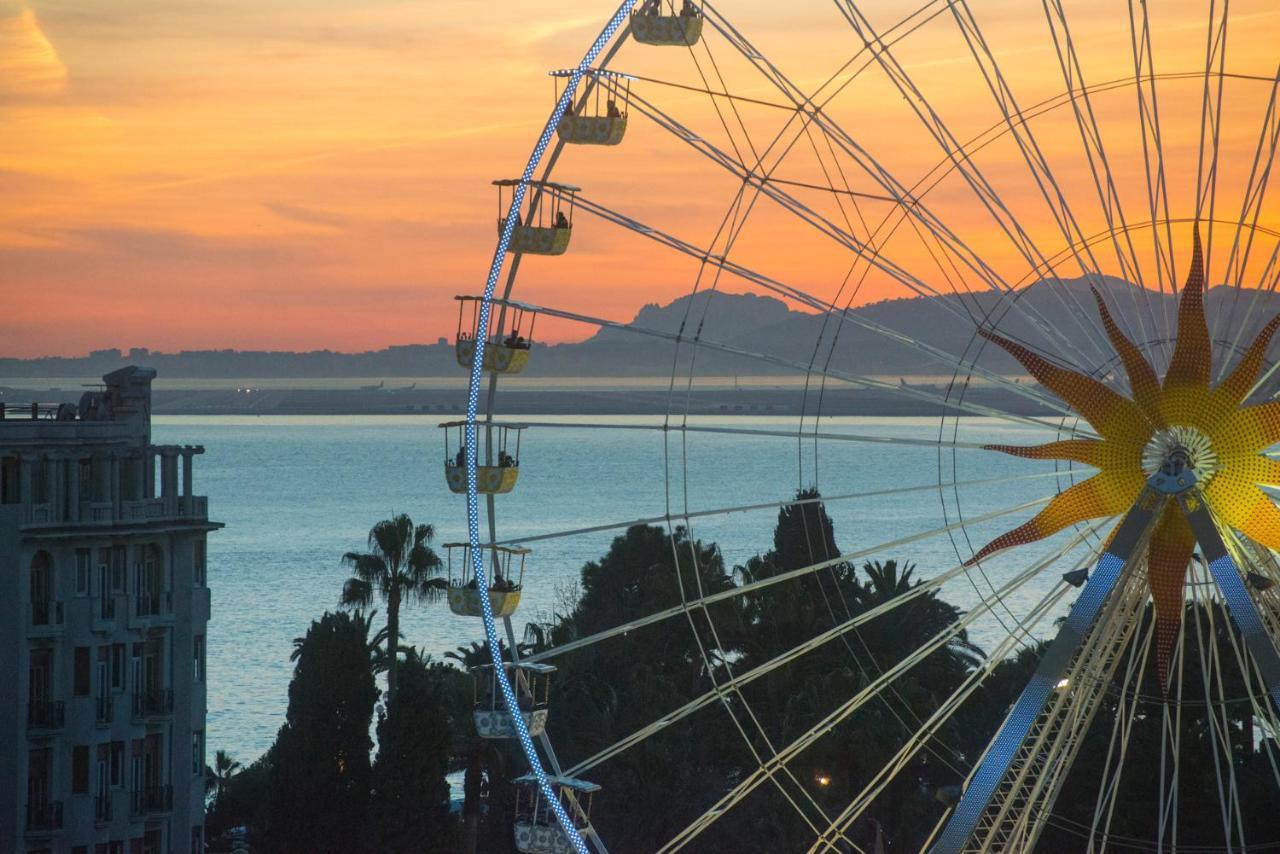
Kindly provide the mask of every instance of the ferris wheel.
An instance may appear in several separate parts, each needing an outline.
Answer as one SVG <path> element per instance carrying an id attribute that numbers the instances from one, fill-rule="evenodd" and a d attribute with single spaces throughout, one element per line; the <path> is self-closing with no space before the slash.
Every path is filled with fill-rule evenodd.
<path id="1" fill-rule="evenodd" d="M 460 296 L 457 362 L 471 372 L 467 419 L 443 426 L 447 486 L 466 498 L 468 541 L 450 545 L 450 609 L 479 621 L 493 661 L 477 670 L 477 732 L 521 745 L 529 771 L 515 780 L 514 843 L 518 851 L 1232 851 L 1280 849 L 1280 665 L 1279 380 L 1268 350 L 1280 322 L 1280 234 L 1269 179 L 1280 137 L 1280 17 L 1262 1 L 1081 4 L 1044 0 L 1019 11 L 981 0 L 870 4 L 841 0 L 771 18 L 748 4 L 647 0 L 621 4 L 576 66 L 553 72 L 554 106 L 521 176 L 498 180 L 498 243 L 483 293 Z M 536 321 L 603 330 L 665 360 L 664 413 L 650 418 L 504 421 L 502 396 L 546 351 L 533 347 Z M 641 539 L 657 526 L 670 556 L 637 574 L 623 618 L 519 643 L 546 560 L 588 554 L 602 536 Z M 660 448 L 657 464 L 626 479 L 604 475 L 598 457 L 558 463 L 558 477 L 602 482 L 595 519 L 539 528 L 509 511 L 538 464 L 539 436 L 648 430 Z M 676 325 L 629 323 L 577 289 L 628 278 L 634 265 L 689 282 Z M 649 659 L 624 675 L 645 700 L 619 709 L 582 682 L 593 666 L 652 654 L 655 637 L 686 652 L 678 691 Z M 805 316 L 742 335 L 715 317 L 729 292 L 770 298 Z M 796 518 L 809 544 L 804 555 L 742 556 Z M 745 406 L 727 403 L 713 381 L 723 367 L 768 378 Z M 915 418 L 849 418 L 862 405 Z M 610 803 L 610 780 L 627 780 L 629 803 Z M 638 798 L 661 805 L 630 822 Z M 662 506 L 643 502 L 647 477 Z M 886 562 L 915 560 L 917 576 Z"/>

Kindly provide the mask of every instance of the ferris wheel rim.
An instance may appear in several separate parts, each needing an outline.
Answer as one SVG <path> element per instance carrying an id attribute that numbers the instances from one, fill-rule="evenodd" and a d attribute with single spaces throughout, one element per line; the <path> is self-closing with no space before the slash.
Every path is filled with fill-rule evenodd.
<path id="1" fill-rule="evenodd" d="M 686 493 L 683 510 L 683 514 L 672 512 L 672 508 L 668 507 L 668 512 L 666 517 L 669 525 L 674 523 L 676 519 L 681 518 L 688 520 L 690 517 L 691 510 L 688 504 L 688 497 Z M 504 297 L 509 297 L 513 286 L 516 275 L 516 268 L 518 264 L 520 256 L 516 255 L 509 269 L 507 285 L 505 290 Z M 669 422 L 673 415 L 680 416 L 680 409 L 673 412 L 670 402 L 670 394 L 669 401 L 666 413 L 664 413 L 664 418 Z M 492 419 L 492 391 L 496 386 L 496 377 L 491 386 L 490 402 L 487 411 L 487 417 Z M 802 442 L 808 438 L 805 433 L 803 425 L 797 432 L 797 438 Z M 816 374 L 821 383 L 825 383 L 829 378 L 827 374 L 820 372 Z M 505 618 L 507 631 L 510 637 L 513 630 L 511 626 L 510 617 Z M 687 406 L 683 412 L 684 421 L 687 423 L 689 412 Z M 554 162 L 548 165 L 547 170 L 544 174 L 544 178 L 549 175 Z M 674 387 L 676 377 L 673 366 L 672 387 Z M 943 453 L 944 449 L 940 443 L 938 450 L 939 454 Z M 684 430 L 680 430 L 683 440 L 687 435 Z M 563 143 L 557 143 L 557 151 L 562 147 Z M 695 338 L 693 344 L 696 352 L 697 343 Z M 1159 226 L 1153 222 L 1150 227 L 1154 228 Z M 808 379 L 815 375 L 811 373 L 805 378 Z M 628 3 L 623 6 L 624 9 L 632 4 Z M 816 435 L 813 438 L 815 442 L 819 441 Z M 926 3 L 923 8 L 928 7 L 931 3 Z M 493 516 L 491 511 L 490 515 L 491 525 Z M 815 469 L 815 481 L 818 474 Z M 689 375 L 692 379 L 692 368 Z M 477 352 L 477 362 L 479 358 L 479 354 Z M 818 415 L 820 418 L 820 406 Z M 957 479 L 953 477 L 953 482 Z M 490 537 L 492 542 L 494 537 Z M 954 447 L 952 452 L 954 455 Z"/>

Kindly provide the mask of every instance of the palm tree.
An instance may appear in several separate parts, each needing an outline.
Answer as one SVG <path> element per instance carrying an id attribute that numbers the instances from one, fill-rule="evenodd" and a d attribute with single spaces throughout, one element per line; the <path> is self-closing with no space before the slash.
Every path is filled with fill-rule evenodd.
<path id="1" fill-rule="evenodd" d="M 206 765 L 206 794 L 212 794 L 214 800 L 219 799 L 226 790 L 232 779 L 242 768 L 241 764 L 230 757 L 226 750 L 216 750 L 213 766 Z"/>
<path id="2" fill-rule="evenodd" d="M 448 582 L 438 574 L 443 563 L 429 545 L 435 536 L 432 525 L 415 525 L 406 513 L 373 525 L 368 536 L 369 553 L 349 552 L 343 555 L 342 563 L 353 568 L 355 574 L 344 583 L 340 603 L 344 607 L 365 608 L 372 604 L 375 594 L 387 604 L 386 645 L 385 661 L 388 681 L 388 702 L 393 697 L 396 685 L 396 668 L 400 640 L 399 621 L 401 603 L 405 601 L 435 601 L 446 591 Z"/>

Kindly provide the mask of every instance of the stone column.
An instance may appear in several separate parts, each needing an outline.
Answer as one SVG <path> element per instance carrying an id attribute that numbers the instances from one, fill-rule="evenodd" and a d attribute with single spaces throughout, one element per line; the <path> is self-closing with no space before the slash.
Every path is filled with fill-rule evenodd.
<path id="1" fill-rule="evenodd" d="M 111 451 L 108 459 L 109 469 L 109 500 L 113 507 L 112 518 L 119 519 L 123 517 L 123 509 L 121 499 L 121 461 L 119 455 L 116 451 Z"/>
<path id="2" fill-rule="evenodd" d="M 147 445 L 144 451 L 144 487 L 143 498 L 155 498 L 155 459 L 157 451 L 155 446 Z"/>
<path id="3" fill-rule="evenodd" d="M 63 461 L 66 467 L 68 500 L 67 505 L 67 520 L 74 522 L 79 520 L 81 460 L 73 458 Z"/>
<path id="4" fill-rule="evenodd" d="M 182 449 L 182 502 L 184 515 L 190 515 L 192 511 L 193 477 L 193 461 L 194 449 L 188 446 Z"/>
<path id="5" fill-rule="evenodd" d="M 20 503 L 29 505 L 32 500 L 33 460 L 30 456 L 22 455 L 19 460 L 19 499 Z"/>
<path id="6" fill-rule="evenodd" d="M 177 449 L 173 447 L 166 447 L 162 449 L 161 468 L 162 494 L 164 502 L 165 514 L 171 516 L 176 515 L 177 511 L 178 486 L 177 481 Z"/>
<path id="7" fill-rule="evenodd" d="M 91 467 L 93 479 L 92 493 L 90 497 L 91 502 L 98 503 L 109 501 L 110 490 L 109 463 L 105 453 L 99 452 L 93 455 L 91 462 Z"/>
<path id="8" fill-rule="evenodd" d="M 130 463 L 134 487 L 132 496 L 133 500 L 144 500 L 147 496 L 146 482 L 147 470 L 146 459 L 148 451 L 144 449 L 130 458 Z"/>
<path id="9" fill-rule="evenodd" d="M 49 509 L 49 518 L 51 522 L 63 519 L 63 492 L 62 488 L 64 464 L 64 459 L 47 456 L 45 460 L 45 496 Z"/>

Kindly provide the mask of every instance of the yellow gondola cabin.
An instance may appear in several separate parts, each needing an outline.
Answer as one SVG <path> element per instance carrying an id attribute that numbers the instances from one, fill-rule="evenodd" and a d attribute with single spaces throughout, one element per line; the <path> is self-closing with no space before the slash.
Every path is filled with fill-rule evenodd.
<path id="1" fill-rule="evenodd" d="M 514 613 L 521 599 L 525 558 L 531 551 L 525 548 L 484 545 L 480 549 L 490 561 L 490 581 L 487 586 L 491 610 L 495 618 L 509 617 Z M 483 613 L 482 593 L 476 581 L 469 543 L 448 543 L 444 545 L 447 553 L 447 566 L 448 580 L 447 595 L 450 611 L 459 616 L 481 617 Z M 455 551 L 459 552 L 460 559 L 455 562 Z"/>
<path id="2" fill-rule="evenodd" d="M 520 434 L 525 425 L 490 423 L 477 424 L 477 435 L 485 440 L 478 460 L 476 486 L 480 494 L 507 494 L 515 487 L 519 472 Z M 464 495 L 467 491 L 466 470 L 466 421 L 440 423 L 445 435 L 445 452 L 444 468 L 447 485 L 452 492 Z"/>
<path id="3" fill-rule="evenodd" d="M 529 359 L 533 342 L 533 330 L 537 312 L 516 303 L 493 299 L 488 329 L 498 329 L 491 335 L 486 329 L 484 336 L 486 342 L 483 360 L 483 369 L 495 373 L 516 374 L 523 370 Z M 483 298 L 471 296 L 455 296 L 459 303 L 459 318 L 455 349 L 457 364 L 470 370 L 474 358 L 477 337 L 482 334 L 479 328 L 479 308 Z M 467 310 L 470 306 L 470 318 L 468 323 Z"/>
<path id="4" fill-rule="evenodd" d="M 628 76 L 606 71 L 592 71 L 589 97 L 572 101 L 557 125 L 557 134 L 562 141 L 571 144 L 614 146 L 622 141 L 627 130 L 630 80 Z M 556 83 L 556 101 L 560 98 L 559 79 L 572 79 L 573 71 L 562 70 L 550 73 Z"/>
<path id="5" fill-rule="evenodd" d="M 523 775 L 513 781 L 517 788 L 515 834 L 516 849 L 523 854 L 575 854 L 570 838 L 559 825 L 551 806 L 543 798 L 536 779 L 531 775 Z M 591 799 L 602 787 L 593 783 L 569 777 L 548 776 L 548 782 L 575 827 L 581 832 L 590 826 Z"/>
<path id="6" fill-rule="evenodd" d="M 504 662 L 504 669 L 515 694 L 520 713 L 530 736 L 536 737 L 544 732 L 548 717 L 550 676 L 557 668 L 546 664 Z M 491 739 L 509 739 L 517 736 L 513 718 L 508 710 L 493 665 L 487 664 L 472 668 L 475 691 L 474 721 L 479 737 Z"/>
<path id="7" fill-rule="evenodd" d="M 518 254 L 561 255 L 567 250 L 572 232 L 574 200 L 579 187 L 543 181 L 523 181 L 519 179 L 504 179 L 492 182 L 499 188 L 499 212 L 497 225 L 499 236 L 504 232 L 509 202 L 507 192 L 523 184 L 526 188 L 523 215 L 518 211 L 507 248 L 508 253 Z"/>
<path id="8" fill-rule="evenodd" d="M 700 5 L 692 0 L 683 0 L 678 8 L 673 0 L 645 0 L 639 11 L 632 13 L 630 20 L 632 37 L 639 43 L 662 46 L 693 46 L 700 40 L 704 18 Z M 664 8 L 670 13 L 664 15 Z"/>

